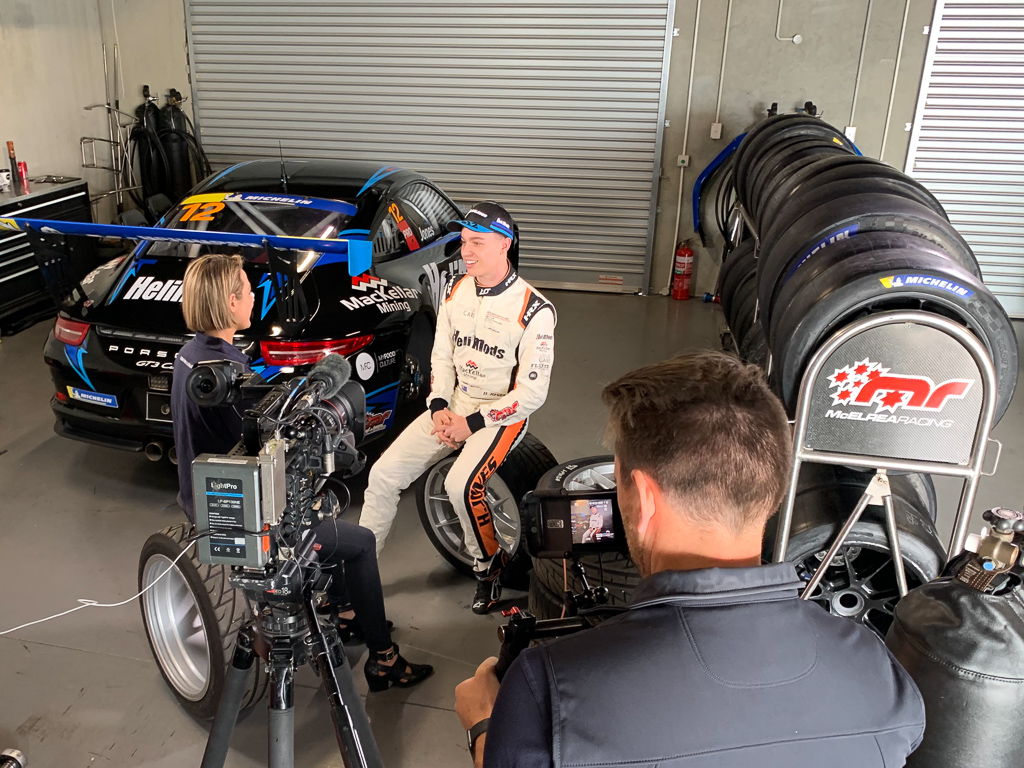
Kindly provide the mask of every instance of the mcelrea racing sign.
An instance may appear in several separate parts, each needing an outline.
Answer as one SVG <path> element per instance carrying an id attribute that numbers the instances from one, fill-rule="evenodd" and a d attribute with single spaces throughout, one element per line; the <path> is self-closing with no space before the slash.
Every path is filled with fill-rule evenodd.
<path id="1" fill-rule="evenodd" d="M 982 401 L 981 375 L 972 356 L 956 339 L 935 328 L 905 323 L 875 327 L 850 339 L 830 356 L 813 382 L 806 445 L 813 450 L 871 456 L 961 464 L 969 459 Z"/>

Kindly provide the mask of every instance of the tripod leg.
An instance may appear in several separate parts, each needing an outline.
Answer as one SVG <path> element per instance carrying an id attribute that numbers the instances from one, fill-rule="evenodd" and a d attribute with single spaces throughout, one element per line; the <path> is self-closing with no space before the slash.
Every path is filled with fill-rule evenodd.
<path id="1" fill-rule="evenodd" d="M 355 689 L 351 670 L 344 656 L 340 642 L 335 648 L 335 659 L 327 648 L 320 648 L 314 657 L 320 676 L 322 685 L 329 702 L 336 737 L 345 767 L 381 768 L 383 764 L 364 706 Z"/>
<path id="2" fill-rule="evenodd" d="M 268 742 L 269 768 L 294 768 L 294 721 L 293 680 L 294 672 L 289 658 L 288 664 L 273 665 L 271 669 L 270 682 L 270 693 Z"/>
<path id="3" fill-rule="evenodd" d="M 230 737 L 238 716 L 250 673 L 255 657 L 253 646 L 254 636 L 252 625 L 247 622 L 239 628 L 231 664 L 228 668 L 225 685 L 212 726 L 200 768 L 223 768 L 229 747 Z"/>

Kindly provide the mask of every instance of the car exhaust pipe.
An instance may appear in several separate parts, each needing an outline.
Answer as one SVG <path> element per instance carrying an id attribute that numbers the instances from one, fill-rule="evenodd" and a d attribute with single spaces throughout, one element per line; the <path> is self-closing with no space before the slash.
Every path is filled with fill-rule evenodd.
<path id="1" fill-rule="evenodd" d="M 165 451 L 162 443 L 154 440 L 146 443 L 144 447 L 144 453 L 147 459 L 152 462 L 159 462 L 164 456 Z"/>
<path id="2" fill-rule="evenodd" d="M 178 459 L 175 445 L 171 445 L 168 450 L 167 455 L 169 460 L 171 464 L 176 466 L 178 463 Z"/>

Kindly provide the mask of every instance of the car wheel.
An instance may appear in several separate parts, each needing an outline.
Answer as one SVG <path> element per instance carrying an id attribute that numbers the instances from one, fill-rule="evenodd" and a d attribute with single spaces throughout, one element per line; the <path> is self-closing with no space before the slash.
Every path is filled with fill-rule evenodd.
<path id="1" fill-rule="evenodd" d="M 523 535 L 519 502 L 525 493 L 535 488 L 540 478 L 557 463 L 547 447 L 533 435 L 528 434 L 508 456 L 488 482 L 486 497 L 493 516 L 497 536 L 502 549 L 512 557 L 502 576 L 502 583 L 510 588 L 527 589 L 530 560 L 522 543 Z M 452 455 L 434 464 L 416 483 L 415 492 L 420 519 L 429 540 L 442 557 L 457 570 L 467 575 L 473 575 L 473 559 L 464 546 L 462 528 L 444 486 L 445 479 L 456 457 Z"/>
<path id="2" fill-rule="evenodd" d="M 230 661 L 238 628 L 247 614 L 245 597 L 229 583 L 227 567 L 200 563 L 194 546 L 187 555 L 178 559 L 192 531 L 190 524 L 179 523 L 154 534 L 146 540 L 140 556 L 138 576 L 142 617 L 151 650 L 163 677 L 182 706 L 194 717 L 204 720 L 213 719 L 225 683 L 227 666 Z M 243 711 L 258 702 L 265 693 L 268 681 L 261 662 L 253 664 L 242 704 Z"/>

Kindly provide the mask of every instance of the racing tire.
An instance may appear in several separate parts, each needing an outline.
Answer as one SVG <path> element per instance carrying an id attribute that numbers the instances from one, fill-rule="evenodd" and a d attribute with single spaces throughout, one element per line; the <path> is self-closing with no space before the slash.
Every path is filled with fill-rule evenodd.
<path id="1" fill-rule="evenodd" d="M 225 685 L 227 668 L 232 658 L 236 635 L 241 624 L 248 616 L 245 596 L 228 582 L 229 569 L 225 566 L 200 563 L 194 545 L 187 554 L 178 559 L 193 529 L 188 523 L 178 523 L 151 535 L 144 544 L 140 557 L 138 574 L 139 590 L 144 590 L 166 571 L 166 575 L 140 596 L 140 608 L 149 646 L 162 676 L 183 708 L 197 720 L 213 719 Z M 253 664 L 241 707 L 242 713 L 259 702 L 267 690 L 268 678 L 259 659 Z"/>
<path id="2" fill-rule="evenodd" d="M 793 299 L 804 286 L 819 278 L 822 274 L 851 259 L 875 259 L 894 249 L 903 249 L 911 251 L 918 255 L 929 255 L 934 257 L 936 265 L 946 262 L 957 264 L 946 252 L 932 242 L 916 236 L 897 232 L 866 232 L 857 233 L 846 239 L 835 243 L 804 261 L 790 277 L 781 280 L 774 302 L 771 324 L 766 328 L 769 343 L 778 338 L 779 328 L 794 317 L 788 308 Z"/>
<path id="3" fill-rule="evenodd" d="M 929 208 L 912 200 L 893 195 L 860 194 L 828 201 L 806 212 L 784 230 L 773 227 L 771 237 L 763 239 L 758 264 L 758 297 L 769 319 L 772 313 L 772 303 L 783 279 L 797 269 L 802 261 L 854 232 L 891 231 L 915 235 L 936 244 L 965 269 L 977 275 L 977 262 L 969 246 L 946 220 Z"/>
<path id="4" fill-rule="evenodd" d="M 971 330 L 987 348 L 996 370 L 997 387 L 994 423 L 998 423 L 1010 403 L 1016 384 L 1018 365 L 1017 341 L 1011 323 L 1000 303 L 978 279 L 956 265 L 895 248 L 881 253 L 878 258 L 843 262 L 802 289 L 788 306 L 786 321 L 780 326 L 773 356 L 778 365 L 778 383 L 783 402 L 791 409 L 795 408 L 800 380 L 812 353 L 833 333 L 854 319 L 865 314 L 908 308 L 934 312 L 953 319 Z M 884 288 L 879 278 L 891 276 L 898 279 L 906 275 L 929 276 L 956 283 L 969 291 L 962 297 L 943 288 L 920 285 Z"/>
<path id="5" fill-rule="evenodd" d="M 510 558 L 502 573 L 501 582 L 507 588 L 527 590 L 531 565 L 523 539 L 525 529 L 520 518 L 520 501 L 525 494 L 535 488 L 540 478 L 557 463 L 550 450 L 537 438 L 528 432 L 508 455 L 488 482 L 487 497 L 499 539 Z M 473 560 L 464 546 L 462 530 L 444 488 L 444 481 L 457 455 L 453 454 L 432 465 L 416 482 L 415 490 L 418 513 L 427 538 L 440 555 L 456 570 L 468 576 L 473 576 Z"/>
<path id="6" fill-rule="evenodd" d="M 751 166 L 764 151 L 766 146 L 778 136 L 784 134 L 790 137 L 816 137 L 854 152 L 854 146 L 842 133 L 832 126 L 818 118 L 804 115 L 785 114 L 769 117 L 750 130 L 737 150 L 734 160 L 737 196 L 743 206 L 749 211 L 748 190 L 744 183 L 749 177 L 749 170 Z"/>

